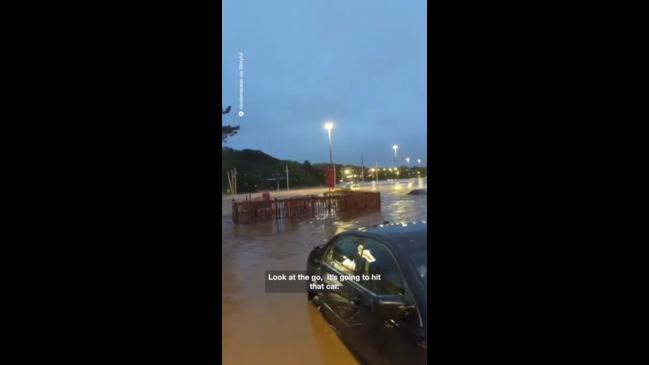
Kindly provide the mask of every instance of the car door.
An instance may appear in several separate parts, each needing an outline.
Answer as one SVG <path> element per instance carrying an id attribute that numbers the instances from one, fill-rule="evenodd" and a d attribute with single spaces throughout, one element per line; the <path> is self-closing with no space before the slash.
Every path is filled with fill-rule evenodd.
<path id="1" fill-rule="evenodd" d="M 375 336 L 377 336 L 375 329 L 376 325 L 375 312 L 375 304 L 377 300 L 377 296 L 372 290 L 373 288 L 369 281 L 363 280 L 358 281 L 351 281 L 344 284 L 348 286 L 347 292 L 350 296 L 351 318 L 352 316 L 354 325 L 352 327 L 353 335 L 356 340 L 357 345 L 356 349 L 368 363 L 375 365 L 389 365 L 389 361 L 384 355 L 376 344 Z M 367 242 L 368 238 L 364 237 L 357 242 L 355 260 L 355 274 L 359 277 L 367 273 L 367 269 L 373 259 L 369 250 L 367 250 Z"/>
<path id="2" fill-rule="evenodd" d="M 374 295 L 374 303 L 391 298 L 402 300 L 404 305 L 412 308 L 405 312 L 388 317 L 378 311 L 377 306 L 373 306 L 370 315 L 363 319 L 366 325 L 366 331 L 372 334 L 368 339 L 371 347 L 377 350 L 380 356 L 387 364 L 396 365 L 411 365 L 424 364 L 426 360 L 426 353 L 419 345 L 425 333 L 422 321 L 410 289 L 394 256 L 387 246 L 376 240 L 368 239 L 363 244 L 363 256 L 370 259 L 359 264 L 360 272 L 369 275 L 380 275 L 381 279 L 362 283 Z"/>
<path id="3" fill-rule="evenodd" d="M 351 302 L 352 294 L 350 290 L 350 286 L 343 281 L 337 280 L 342 275 L 355 275 L 355 262 L 354 258 L 359 240 L 359 238 L 354 236 L 342 235 L 329 245 L 324 254 L 322 262 L 317 273 L 322 277 L 325 287 L 330 286 L 339 287 L 335 290 L 324 289 L 320 294 L 326 317 L 345 339 L 353 340 L 353 334 L 352 327 L 356 324 L 355 320 L 354 309 Z"/>

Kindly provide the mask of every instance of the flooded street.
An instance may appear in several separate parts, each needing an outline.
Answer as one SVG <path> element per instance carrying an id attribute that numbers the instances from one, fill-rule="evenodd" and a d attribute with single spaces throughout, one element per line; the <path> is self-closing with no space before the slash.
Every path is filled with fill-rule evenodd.
<path id="1" fill-rule="evenodd" d="M 223 230 L 222 245 L 222 363 L 226 365 L 258 365 L 271 364 L 294 365 L 312 364 L 335 365 L 359 364 L 358 362 L 320 315 L 306 300 L 306 294 L 286 293 L 265 294 L 264 275 L 265 270 L 304 270 L 307 256 L 313 247 L 324 242 L 333 235 L 345 230 L 380 223 L 384 220 L 392 222 L 427 220 L 427 195 L 406 195 L 410 190 L 426 188 L 425 179 L 418 181 L 413 179 L 410 183 L 406 182 L 363 186 L 360 190 L 381 191 L 381 212 L 352 217 L 344 217 L 295 221 L 275 221 L 237 226 L 232 225 L 230 213 L 231 197 L 224 197 L 222 223 Z M 326 188 L 293 191 L 292 194 L 308 194 L 325 192 Z M 272 197 L 281 195 L 271 192 Z"/>

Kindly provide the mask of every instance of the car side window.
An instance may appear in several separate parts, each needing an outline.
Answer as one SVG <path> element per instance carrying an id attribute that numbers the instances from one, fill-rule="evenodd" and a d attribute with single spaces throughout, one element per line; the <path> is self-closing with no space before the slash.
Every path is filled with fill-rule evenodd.
<path id="1" fill-rule="evenodd" d="M 343 236 L 333 243 L 331 247 L 325 255 L 325 262 L 339 271 L 344 274 L 354 274 L 356 270 L 356 257 L 357 247 L 360 240 L 358 237 L 348 236 Z"/>
<path id="2" fill-rule="evenodd" d="M 405 289 L 404 283 L 397 263 L 387 247 L 380 243 L 369 239 L 360 244 L 357 248 L 360 258 L 357 263 L 359 267 L 358 273 L 369 275 L 380 275 L 380 280 L 373 280 L 360 283 L 374 293 L 381 295 L 394 295 L 403 294 Z"/>

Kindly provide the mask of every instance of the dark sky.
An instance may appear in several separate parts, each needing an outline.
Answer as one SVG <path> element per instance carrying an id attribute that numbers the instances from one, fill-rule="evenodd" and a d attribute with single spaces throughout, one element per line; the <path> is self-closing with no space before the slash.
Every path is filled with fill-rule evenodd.
<path id="1" fill-rule="evenodd" d="M 411 164 L 419 157 L 426 164 L 426 64 L 426 0 L 397 1 L 393 0 L 223 0 L 222 73 L 223 106 L 232 105 L 232 111 L 224 117 L 224 123 L 242 126 L 240 132 L 225 144 L 236 149 L 248 148 L 261 150 L 277 158 L 301 161 L 328 162 L 328 137 L 323 125 L 328 120 L 333 120 L 333 157 L 335 162 L 360 164 L 361 153 L 366 165 L 394 165 L 393 143 L 399 145 L 399 160 L 402 165 L 406 156 L 411 158 Z M 239 117 L 239 52 L 243 52 L 243 117 Z"/>

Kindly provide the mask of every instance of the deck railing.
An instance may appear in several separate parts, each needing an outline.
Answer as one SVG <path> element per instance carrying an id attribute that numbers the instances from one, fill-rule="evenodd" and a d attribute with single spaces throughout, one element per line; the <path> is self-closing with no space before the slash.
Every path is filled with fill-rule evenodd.
<path id="1" fill-rule="evenodd" d="M 243 224 L 277 219 L 300 218 L 310 218 L 348 212 L 356 212 L 363 211 L 372 212 L 381 211 L 380 192 L 344 191 L 327 193 L 322 196 L 311 196 L 277 199 L 255 200 L 251 199 L 240 201 L 232 201 L 232 219 L 234 224 Z"/>

